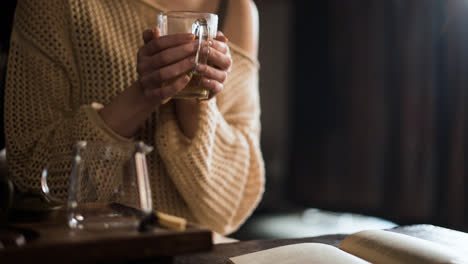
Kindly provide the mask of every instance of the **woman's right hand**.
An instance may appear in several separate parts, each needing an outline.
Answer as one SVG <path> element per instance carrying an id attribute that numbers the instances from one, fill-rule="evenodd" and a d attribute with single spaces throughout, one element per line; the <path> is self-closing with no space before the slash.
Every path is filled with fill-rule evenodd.
<path id="1" fill-rule="evenodd" d="M 156 105 L 160 105 L 165 103 L 173 96 L 182 90 L 189 82 L 191 78 L 185 74 L 195 67 L 195 55 L 198 43 L 194 38 L 194 34 L 185 33 L 161 36 L 159 30 L 155 28 L 155 31 L 149 30 L 145 30 L 143 33 L 144 46 L 139 49 L 137 61 L 137 71 L 139 75 L 139 83 L 146 98 Z M 167 85 L 162 85 L 167 81 Z"/>
<path id="2" fill-rule="evenodd" d="M 190 80 L 186 73 L 192 70 L 195 66 L 195 55 L 198 42 L 194 40 L 194 35 L 190 34 L 177 34 L 164 36 L 160 36 L 159 31 L 154 31 L 148 30 L 143 33 L 143 37 L 145 44 L 138 50 L 137 65 L 137 69 L 139 76 L 139 80 L 112 99 L 109 103 L 98 111 L 106 125 L 118 134 L 124 137 L 132 137 L 139 127 L 143 124 L 156 108 L 163 104 L 185 87 Z M 162 84 L 167 81 L 167 85 Z"/>

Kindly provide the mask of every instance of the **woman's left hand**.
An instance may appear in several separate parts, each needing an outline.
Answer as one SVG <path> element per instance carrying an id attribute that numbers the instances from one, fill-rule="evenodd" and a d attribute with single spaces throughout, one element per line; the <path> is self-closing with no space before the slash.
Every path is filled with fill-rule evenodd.
<path id="1" fill-rule="evenodd" d="M 224 87 L 224 84 L 231 69 L 232 64 L 232 60 L 229 48 L 227 44 L 228 39 L 224 35 L 221 31 L 218 31 L 215 39 L 209 41 L 209 46 L 202 52 L 206 52 L 208 55 L 207 64 L 201 64 L 197 66 L 197 71 L 203 75 L 201 82 L 202 85 L 210 90 L 210 99 L 214 97 L 222 91 Z"/>

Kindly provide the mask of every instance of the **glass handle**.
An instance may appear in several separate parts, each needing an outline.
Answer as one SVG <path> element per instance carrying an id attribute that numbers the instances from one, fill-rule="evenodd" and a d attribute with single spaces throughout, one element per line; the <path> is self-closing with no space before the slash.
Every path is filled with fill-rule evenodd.
<path id="1" fill-rule="evenodd" d="M 72 176 L 79 174 L 82 166 L 82 160 L 80 151 L 86 147 L 87 143 L 86 141 L 79 141 L 75 144 L 72 163 L 71 168 L 70 181 L 69 192 L 75 193 L 76 183 L 76 177 Z M 65 203 L 65 201 L 56 197 L 51 194 L 50 189 L 48 185 L 48 177 L 50 174 L 49 167 L 51 166 L 53 167 L 52 163 L 54 160 L 53 158 L 46 167 L 42 170 L 41 177 L 41 193 L 47 202 L 55 204 L 61 205 Z M 59 157 L 58 160 L 65 158 L 63 157 Z"/>
<path id="2" fill-rule="evenodd" d="M 147 169 L 146 156 L 149 153 L 153 150 L 153 148 L 144 144 L 143 142 L 139 142 L 136 146 L 136 151 L 134 155 L 134 161 L 136 172 L 138 190 L 140 194 L 140 207 L 143 212 L 148 213 L 152 213 L 152 198 L 149 183 L 149 178 Z"/>
<path id="3" fill-rule="evenodd" d="M 194 30 L 195 28 L 194 34 L 197 35 L 198 39 L 198 46 L 195 58 L 195 65 L 193 70 L 192 73 L 196 73 L 198 64 L 204 63 L 200 60 L 206 61 L 204 62 L 206 63 L 207 56 L 203 57 L 201 53 L 202 51 L 203 41 L 207 41 L 210 33 L 206 19 L 197 19 L 193 25 Z"/>
<path id="4" fill-rule="evenodd" d="M 47 179 L 48 173 L 49 172 L 48 168 L 44 168 L 41 175 L 41 193 L 47 202 L 52 203 L 61 204 L 62 202 L 61 200 L 51 195 L 49 187 L 47 183 Z"/>

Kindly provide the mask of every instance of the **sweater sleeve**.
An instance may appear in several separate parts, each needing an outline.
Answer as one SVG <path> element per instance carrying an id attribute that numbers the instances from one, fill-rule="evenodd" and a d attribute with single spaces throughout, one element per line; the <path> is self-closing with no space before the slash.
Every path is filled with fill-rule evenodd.
<path id="1" fill-rule="evenodd" d="M 98 104 L 83 103 L 80 98 L 80 88 L 79 75 L 74 61 L 72 45 L 70 39 L 70 28 L 67 8 L 65 1 L 47 0 L 25 0 L 19 1 L 16 10 L 11 40 L 6 82 L 5 101 L 5 126 L 9 172 L 12 179 L 20 190 L 38 192 L 40 184 L 40 174 L 53 155 L 70 154 L 74 143 L 79 140 L 128 141 L 107 127 L 97 112 Z M 68 176 L 64 175 L 59 178 L 49 179 L 49 184 L 54 195 L 65 198 L 68 188 Z"/>
<path id="2" fill-rule="evenodd" d="M 222 98 L 218 98 L 202 103 L 201 113 L 197 133 L 191 141 L 182 133 L 178 125 L 173 107 L 169 104 L 161 108 L 156 139 L 157 147 L 164 162 L 169 175 L 183 197 L 194 216 L 200 223 L 209 227 L 218 233 L 227 234 L 236 230 L 252 212 L 259 202 L 264 190 L 264 165 L 259 144 L 260 122 L 260 114 L 258 90 L 258 68 L 254 63 L 238 53 L 233 53 L 233 67 L 239 67 L 231 72 L 236 72 L 239 76 L 230 75 L 226 83 L 226 88 L 222 93 Z"/>

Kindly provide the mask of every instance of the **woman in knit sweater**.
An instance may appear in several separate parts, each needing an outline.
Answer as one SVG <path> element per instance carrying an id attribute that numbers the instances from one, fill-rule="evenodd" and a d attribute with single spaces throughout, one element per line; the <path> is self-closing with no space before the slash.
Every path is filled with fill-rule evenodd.
<path id="1" fill-rule="evenodd" d="M 9 169 L 12 178 L 20 190 L 39 192 L 40 172 L 52 155 L 69 153 L 73 144 L 78 140 L 123 142 L 131 140 L 141 140 L 156 148 L 147 159 L 155 209 L 202 224 L 221 234 L 228 234 L 237 229 L 251 213 L 261 199 L 264 183 L 264 166 L 259 146 L 260 114 L 258 91 L 258 64 L 256 58 L 258 37 L 257 12 L 251 0 L 230 0 L 224 22 L 224 34 L 220 32 L 210 47 L 209 61 L 212 66 L 205 66 L 198 69 L 204 76 L 202 83 L 211 91 L 212 98 L 207 101 L 176 100 L 164 101 L 181 90 L 189 80 L 183 75 L 170 85 L 162 88 L 162 82 L 189 70 L 194 66 L 192 58 L 195 51 L 192 36 L 180 34 L 161 37 L 155 28 L 157 13 L 168 10 L 187 10 L 215 12 L 223 0 L 122 0 L 19 0 L 15 15 L 7 75 L 5 109 L 5 124 Z M 48 179 L 55 195 L 65 197 L 68 188 L 66 179 Z"/>

